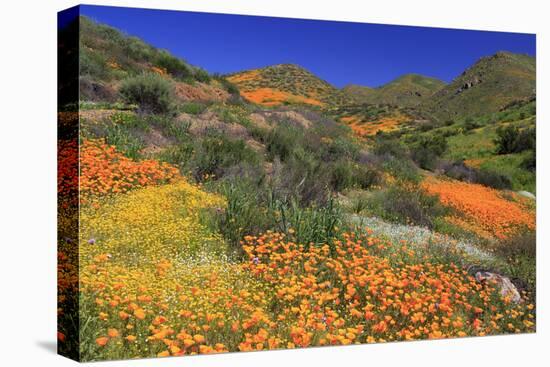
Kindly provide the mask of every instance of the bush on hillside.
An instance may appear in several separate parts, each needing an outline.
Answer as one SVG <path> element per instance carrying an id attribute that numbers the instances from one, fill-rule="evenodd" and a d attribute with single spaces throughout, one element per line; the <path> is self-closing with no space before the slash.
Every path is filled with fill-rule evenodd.
<path id="1" fill-rule="evenodd" d="M 382 157 L 385 156 L 389 156 L 400 159 L 407 157 L 407 151 L 401 142 L 397 139 L 391 139 L 379 136 L 377 136 L 373 149 L 373 152 L 377 155 Z"/>
<path id="2" fill-rule="evenodd" d="M 204 69 L 197 68 L 193 73 L 193 75 L 194 79 L 198 81 L 198 82 L 209 83 L 211 79 L 211 78 L 207 71 L 203 70 Z"/>
<path id="3" fill-rule="evenodd" d="M 443 161 L 439 167 L 443 172 L 446 175 L 457 180 L 479 184 L 497 189 L 511 189 L 512 185 L 511 181 L 509 177 L 484 168 L 478 169 L 465 165 L 463 161 L 453 162 Z"/>
<path id="4" fill-rule="evenodd" d="M 120 93 L 126 103 L 139 105 L 138 109 L 140 113 L 149 113 L 162 114 L 170 112 L 172 110 L 174 98 L 172 92 L 172 86 L 170 82 L 159 75 L 155 73 L 147 73 L 137 76 L 128 78 L 123 81 L 120 89 Z"/>
<path id="5" fill-rule="evenodd" d="M 413 145 L 411 151 L 413 160 L 423 169 L 433 170 L 442 154 L 447 150 L 447 142 L 444 136 L 438 135 L 426 135 L 418 137 L 420 138 Z"/>
<path id="6" fill-rule="evenodd" d="M 496 130 L 497 136 L 494 141 L 496 148 L 497 154 L 502 154 L 519 153 L 531 149 L 535 149 L 536 143 L 536 133 L 535 128 L 520 129 L 516 126 L 509 125 L 505 127 L 500 127 Z"/>
<path id="7" fill-rule="evenodd" d="M 441 205 L 438 197 L 427 193 L 416 185 L 407 184 L 403 185 L 398 184 L 378 193 L 373 198 L 370 204 L 371 208 L 376 214 L 385 219 L 391 221 L 409 225 L 411 224 L 430 228 L 434 227 L 437 218 L 446 215 L 447 209 Z"/>
<path id="8" fill-rule="evenodd" d="M 196 179 L 200 181 L 205 179 L 205 177 L 212 177 L 215 179 L 221 178 L 229 168 L 241 164 L 246 164 L 257 165 L 260 161 L 258 154 L 253 150 L 241 139 L 236 140 L 230 139 L 221 134 L 215 133 L 208 133 L 210 134 L 201 140 L 198 144 L 194 162 L 194 174 Z"/>
<path id="9" fill-rule="evenodd" d="M 192 72 L 189 66 L 179 58 L 173 56 L 169 53 L 165 51 L 162 51 L 157 54 L 155 62 L 155 66 L 165 69 L 169 73 L 175 78 L 183 80 L 189 78 L 193 76 Z"/>
<path id="10" fill-rule="evenodd" d="M 501 190 L 504 189 L 512 189 L 512 183 L 509 177 L 486 169 L 479 169 L 477 173 L 475 182 L 486 186 Z"/>
<path id="11" fill-rule="evenodd" d="M 533 148 L 529 153 L 527 157 L 522 161 L 521 166 L 526 169 L 533 172 L 536 170 L 536 152 Z"/>

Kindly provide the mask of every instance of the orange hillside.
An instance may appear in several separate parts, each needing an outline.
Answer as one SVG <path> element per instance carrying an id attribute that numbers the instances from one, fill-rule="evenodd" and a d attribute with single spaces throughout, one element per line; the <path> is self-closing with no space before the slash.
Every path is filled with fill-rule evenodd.
<path id="1" fill-rule="evenodd" d="M 178 169 L 168 164 L 159 162 L 155 160 L 134 161 L 126 157 L 116 150 L 114 146 L 107 145 L 101 140 L 85 140 L 81 146 L 81 151 L 80 166 L 81 170 L 80 181 L 80 191 L 83 196 L 107 194 L 125 192 L 135 188 L 152 185 L 156 185 L 174 181 L 179 177 L 179 173 Z"/>
<path id="2" fill-rule="evenodd" d="M 445 205 L 453 208 L 462 213 L 464 217 L 450 217 L 451 221 L 484 237 L 488 237 L 492 234 L 498 238 L 508 238 L 522 228 L 535 230 L 535 214 L 521 201 L 526 200 L 512 193 L 514 201 L 504 198 L 500 191 L 480 185 L 451 180 L 442 180 L 429 177 L 421 184 L 429 193 L 439 195 L 441 202 Z"/>
<path id="3" fill-rule="evenodd" d="M 259 88 L 259 89 L 248 91 L 241 91 L 241 95 L 246 99 L 254 103 L 269 106 L 279 105 L 284 103 L 307 104 L 320 106 L 324 105 L 321 101 L 303 96 L 295 95 L 275 89 L 269 88 Z"/>
<path id="4" fill-rule="evenodd" d="M 340 120 L 350 126 L 356 135 L 361 136 L 366 136 L 375 135 L 379 131 L 388 132 L 396 129 L 400 124 L 406 120 L 404 116 L 400 115 L 396 115 L 392 116 L 384 117 L 374 121 L 365 121 L 361 116 L 354 115 L 350 116 L 341 117 Z"/>

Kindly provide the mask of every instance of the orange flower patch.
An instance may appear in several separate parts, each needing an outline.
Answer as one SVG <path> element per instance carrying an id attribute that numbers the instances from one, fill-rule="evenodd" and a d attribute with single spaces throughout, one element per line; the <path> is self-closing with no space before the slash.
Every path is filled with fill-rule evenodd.
<path id="1" fill-rule="evenodd" d="M 422 185 L 429 193 L 439 195 L 441 202 L 445 205 L 453 208 L 463 214 L 463 218 L 454 218 L 453 222 L 473 231 L 483 237 L 490 237 L 487 235 L 493 235 L 498 238 L 503 239 L 515 234 L 520 229 L 525 228 L 535 230 L 535 214 L 522 203 L 523 199 L 516 195 L 512 194 L 514 201 L 504 198 L 502 193 L 497 190 L 480 185 L 451 180 L 442 180 L 430 177 L 424 181 Z"/>
<path id="2" fill-rule="evenodd" d="M 341 117 L 340 120 L 346 124 L 351 127 L 355 134 L 359 136 L 368 136 L 375 135 L 379 131 L 387 132 L 395 130 L 406 120 L 405 116 L 399 114 L 395 114 L 397 115 L 384 117 L 374 121 L 368 121 L 361 117 L 356 115 L 348 116 Z"/>
<path id="3" fill-rule="evenodd" d="M 247 91 L 241 91 L 241 95 L 246 99 L 254 103 L 269 106 L 274 106 L 282 104 L 286 102 L 298 104 L 307 104 L 319 106 L 324 105 L 321 101 L 308 97 L 297 95 L 271 88 L 258 88 L 258 89 Z"/>
<path id="4" fill-rule="evenodd" d="M 152 185 L 157 185 L 172 182 L 179 176 L 178 169 L 170 165 L 153 160 L 134 161 L 119 153 L 114 146 L 110 146 L 99 140 L 86 140 L 82 143 L 80 154 L 81 154 L 80 165 L 81 165 L 80 188 L 81 195 L 85 198 L 95 195 L 101 195 L 126 192 L 132 189 Z"/>

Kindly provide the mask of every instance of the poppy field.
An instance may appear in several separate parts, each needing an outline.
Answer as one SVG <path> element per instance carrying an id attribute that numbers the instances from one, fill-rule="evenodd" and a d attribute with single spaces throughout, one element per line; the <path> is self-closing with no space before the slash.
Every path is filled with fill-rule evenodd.
<path id="1" fill-rule="evenodd" d="M 337 87 L 298 64 L 286 63 L 222 74 L 210 72 L 87 16 L 81 14 L 60 33 L 60 60 L 78 76 L 61 84 L 61 90 L 72 90 L 74 99 L 58 106 L 58 353 L 82 362 L 472 337 L 536 332 L 536 98 L 532 93 L 534 57 L 506 52 L 481 57 L 450 82 L 412 73 L 375 88 L 352 85 Z"/>
<path id="2" fill-rule="evenodd" d="M 352 232 L 339 233 L 331 242 L 318 246 L 296 243 L 284 234 L 272 232 L 242 238 L 243 261 L 237 262 L 229 258 L 224 239 L 201 222 L 201 210 L 223 210 L 227 204 L 222 196 L 210 193 L 173 172 L 169 167 L 146 161 L 126 164 L 114 147 L 96 142 L 84 142 L 81 184 L 101 188 L 95 191 L 84 189 L 81 217 L 79 292 L 80 313 L 86 329 L 81 329 L 81 351 L 85 360 L 117 359 L 271 349 L 475 336 L 535 331 L 534 305 L 528 301 L 517 304 L 502 296 L 494 284 L 481 284 L 458 264 L 440 262 L 418 244 L 411 246 L 404 241 L 394 242 L 374 236 L 368 228 L 357 228 Z M 66 276 L 60 285 L 68 294 L 75 285 L 69 278 L 70 272 L 61 264 L 60 274 Z M 132 178 L 132 172 L 142 172 L 138 178 Z M 65 336 L 61 331 L 58 337 L 63 344 Z M 98 167 L 103 167 L 108 173 L 102 174 Z M 117 175 L 117 169 L 129 170 Z"/>

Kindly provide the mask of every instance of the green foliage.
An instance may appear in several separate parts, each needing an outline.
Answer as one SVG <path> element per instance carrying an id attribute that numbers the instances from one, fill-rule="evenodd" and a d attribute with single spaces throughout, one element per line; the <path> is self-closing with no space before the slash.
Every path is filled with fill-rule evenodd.
<path id="1" fill-rule="evenodd" d="M 527 157 L 525 157 L 521 163 L 521 167 L 532 172 L 535 172 L 536 168 L 536 150 L 532 149 L 529 153 Z"/>
<path id="2" fill-rule="evenodd" d="M 389 105 L 405 107 L 410 107 L 415 106 L 432 95 L 445 86 L 444 82 L 440 80 L 416 74 L 406 74 L 378 88 L 372 88 L 357 86 L 349 86 L 344 89 L 347 93 L 351 94 L 358 102 L 373 105 Z"/>
<path id="3" fill-rule="evenodd" d="M 171 54 L 167 51 L 154 48 L 138 38 L 127 35 L 112 27 L 94 22 L 86 17 L 80 17 L 81 32 L 80 51 L 81 75 L 91 77 L 95 82 L 126 78 L 150 71 L 151 65 L 166 70 L 169 75 L 180 81 L 188 82 L 197 81 L 209 84 L 211 78 L 207 71 L 199 68 L 192 67 L 183 60 Z"/>
<path id="4" fill-rule="evenodd" d="M 221 134 L 212 133 L 200 141 L 197 147 L 194 163 L 194 175 L 197 180 L 202 180 L 206 176 L 222 177 L 230 167 L 245 163 L 253 165 L 257 165 L 260 161 L 258 154 L 246 145 L 242 139 L 234 140 L 228 138 Z"/>
<path id="5" fill-rule="evenodd" d="M 193 75 L 194 79 L 198 81 L 199 82 L 205 83 L 209 83 L 211 81 L 211 77 L 206 70 L 199 68 L 195 68 Z"/>
<path id="6" fill-rule="evenodd" d="M 516 235 L 508 239 L 492 244 L 491 248 L 495 254 L 503 259 L 506 265 L 501 271 L 515 279 L 517 283 L 521 283 L 525 289 L 533 294 L 536 290 L 536 233 L 528 231 Z"/>
<path id="7" fill-rule="evenodd" d="M 520 153 L 526 150 L 535 149 L 536 145 L 536 135 L 534 127 L 520 130 L 517 126 L 512 125 L 508 125 L 504 127 L 499 127 L 496 131 L 497 136 L 494 141 L 496 148 L 498 154 Z"/>
<path id="8" fill-rule="evenodd" d="M 288 124 L 280 124 L 270 131 L 270 132 L 266 137 L 265 143 L 270 159 L 277 157 L 283 162 L 288 160 L 292 157 L 302 138 L 303 134 L 303 130 Z"/>
<path id="9" fill-rule="evenodd" d="M 154 62 L 156 66 L 164 69 L 173 76 L 178 79 L 183 80 L 192 76 L 192 72 L 189 66 L 179 58 L 173 56 L 166 51 L 162 50 L 156 55 Z"/>
<path id="10" fill-rule="evenodd" d="M 475 182 L 483 185 L 497 189 L 512 189 L 512 183 L 509 177 L 505 175 L 495 172 L 491 170 L 482 168 L 482 169 L 478 170 L 476 176 Z"/>
<path id="11" fill-rule="evenodd" d="M 437 196 L 430 195 L 416 185 L 407 184 L 401 185 L 398 184 L 383 191 L 376 192 L 372 197 L 370 201 L 370 210 L 375 214 L 387 220 L 405 224 L 411 224 L 433 228 L 436 219 L 444 216 L 448 210 L 442 206 Z"/>
<path id="12" fill-rule="evenodd" d="M 239 90 L 237 86 L 233 83 L 232 83 L 223 76 L 215 72 L 212 76 L 213 79 L 218 81 L 223 87 L 226 91 L 232 95 L 239 95 Z"/>
<path id="13" fill-rule="evenodd" d="M 446 138 L 440 135 L 421 135 L 412 147 L 412 159 L 422 168 L 430 170 L 434 168 L 437 161 L 447 149 L 447 143 Z"/>
<path id="14" fill-rule="evenodd" d="M 188 171 L 191 167 L 194 150 L 194 145 L 190 142 L 181 142 L 175 145 L 167 147 L 160 152 L 157 156 L 158 160 L 172 164 L 178 167 L 182 173 L 186 175 L 189 173 Z"/>
<path id="15" fill-rule="evenodd" d="M 141 75 L 129 78 L 124 80 L 120 88 L 120 93 L 126 103 L 139 105 L 138 110 L 142 113 L 166 114 L 172 110 L 174 101 L 172 91 L 172 86 L 170 82 L 155 73 L 146 73 Z"/>
<path id="16" fill-rule="evenodd" d="M 407 156 L 407 150 L 400 141 L 396 139 L 386 138 L 380 135 L 378 135 L 374 141 L 374 145 L 372 150 L 376 155 L 381 156 L 390 156 L 395 158 L 402 159 Z"/>
<path id="17" fill-rule="evenodd" d="M 80 68 L 79 75 L 84 76 L 90 76 L 97 79 L 102 80 L 110 80 L 112 76 L 111 72 L 107 65 L 107 61 L 104 55 L 100 53 L 95 52 L 91 52 L 85 48 L 81 48 L 80 59 L 79 57 Z"/>
<path id="18" fill-rule="evenodd" d="M 391 157 L 392 158 L 387 159 L 382 162 L 382 168 L 396 178 L 401 181 L 408 182 L 419 183 L 421 179 L 421 176 L 417 167 L 411 160 L 406 158 L 400 159 L 395 158 Z"/>
<path id="19" fill-rule="evenodd" d="M 331 176 L 330 180 L 331 188 L 334 191 L 340 192 L 350 188 L 355 188 L 368 189 L 375 185 L 379 184 L 381 182 L 381 178 L 379 172 L 362 165 L 345 160 L 340 160 L 330 165 L 330 174 Z"/>
<path id="20" fill-rule="evenodd" d="M 205 111 L 207 107 L 207 105 L 203 103 L 193 102 L 188 102 L 181 104 L 179 107 L 179 112 L 185 113 L 193 115 L 198 115 Z"/>
<path id="21" fill-rule="evenodd" d="M 331 198 L 326 205 L 321 207 L 315 206 L 303 207 L 296 199 L 283 200 L 278 197 L 258 180 L 248 178 L 243 180 L 231 180 L 223 182 L 218 190 L 227 198 L 227 207 L 225 211 L 215 213 L 218 229 L 229 243 L 234 252 L 242 255 L 240 242 L 245 235 L 256 235 L 270 230 L 285 233 L 292 240 L 298 243 L 319 245 L 326 243 L 336 235 L 338 228 L 342 223 L 342 214 Z"/>
<path id="22" fill-rule="evenodd" d="M 476 117 L 499 112 L 503 106 L 513 100 L 518 101 L 524 101 L 533 96 L 536 85 L 536 63 L 535 57 L 507 52 L 500 52 L 495 55 L 484 57 L 442 89 L 441 93 L 437 93 L 420 105 L 421 110 L 437 119 L 442 121 L 459 117 Z"/>

